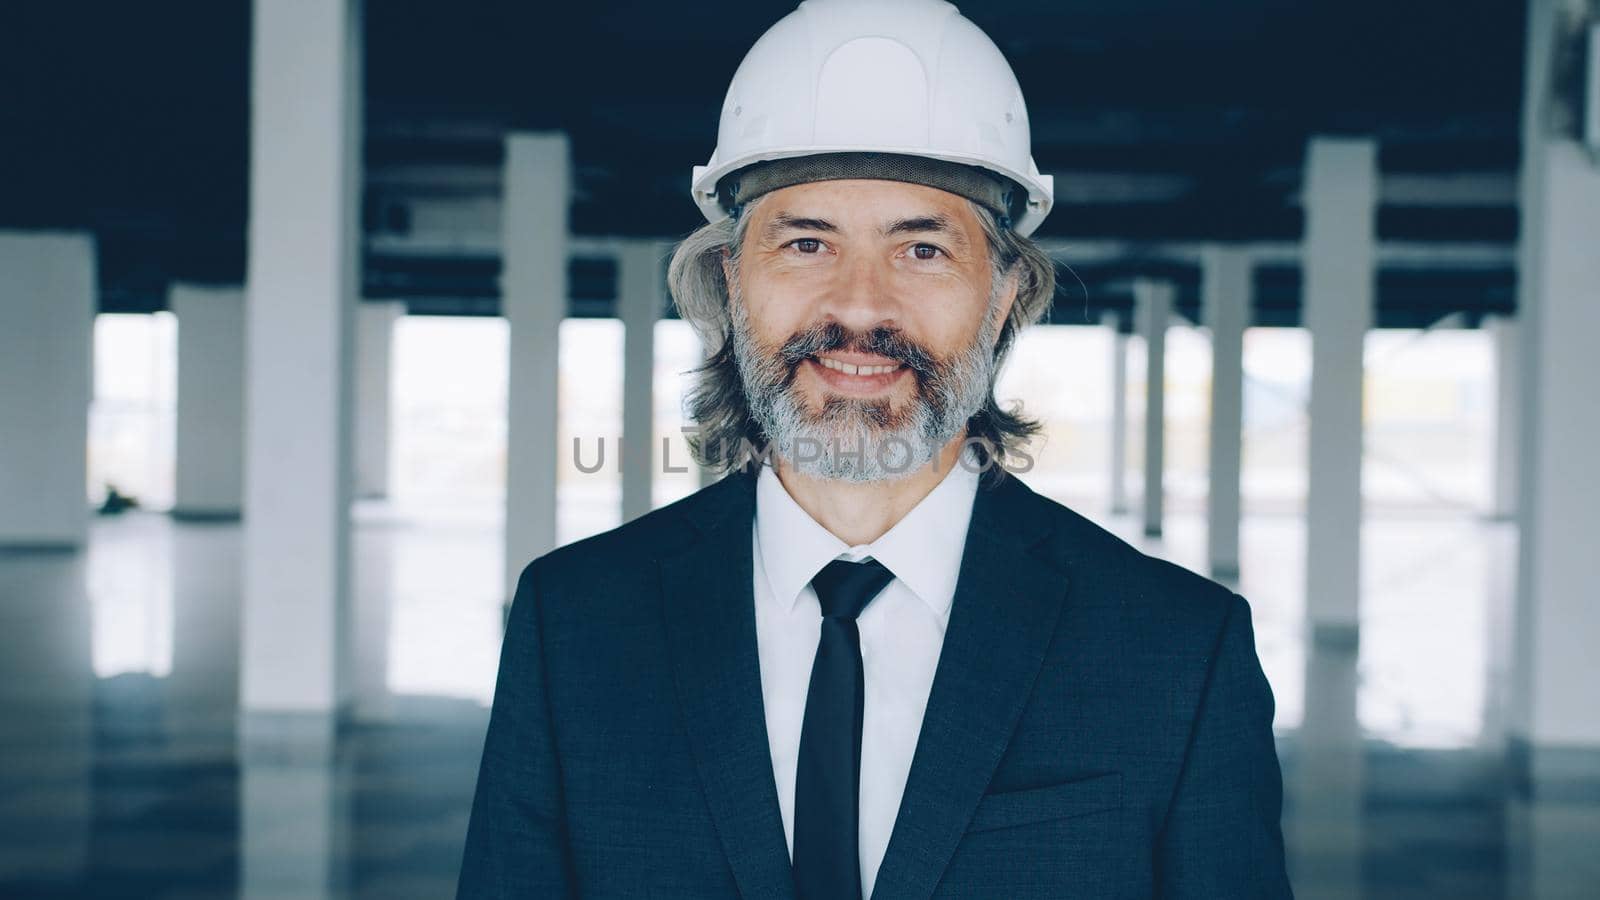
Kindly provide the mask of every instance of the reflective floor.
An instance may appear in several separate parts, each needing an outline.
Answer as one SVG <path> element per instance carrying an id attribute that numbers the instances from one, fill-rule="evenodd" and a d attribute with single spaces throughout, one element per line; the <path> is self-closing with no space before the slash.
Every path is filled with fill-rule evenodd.
<path id="1" fill-rule="evenodd" d="M 235 730 L 239 525 L 178 523 L 146 512 L 96 520 L 89 549 L 80 554 L 0 552 L 0 898 L 439 898 L 452 896 L 499 645 L 499 523 L 466 510 L 443 515 L 365 503 L 355 517 L 359 705 L 332 764 L 240 759 Z M 1533 800 L 1515 785 L 1503 753 L 1506 614 L 1515 537 L 1507 526 L 1466 517 L 1396 513 L 1370 516 L 1365 534 L 1363 625 L 1359 645 L 1309 642 L 1301 615 L 1302 529 L 1294 516 L 1254 516 L 1243 525 L 1243 593 L 1252 603 L 1260 655 L 1275 690 L 1286 793 L 1284 825 L 1297 896 L 1313 898 L 1593 898 L 1600 894 L 1600 790 L 1567 790 Z M 1170 517 L 1165 540 L 1136 542 L 1193 569 L 1204 559 L 1203 521 L 1179 508 Z M 1133 540 L 1138 523 L 1078 507 Z"/>

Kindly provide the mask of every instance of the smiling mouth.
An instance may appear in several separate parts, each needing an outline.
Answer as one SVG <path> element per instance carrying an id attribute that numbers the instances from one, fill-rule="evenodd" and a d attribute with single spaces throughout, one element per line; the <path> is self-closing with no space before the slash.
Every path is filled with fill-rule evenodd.
<path id="1" fill-rule="evenodd" d="M 867 397 L 875 396 L 890 389 L 914 370 L 907 364 L 880 356 L 868 356 L 864 359 L 858 356 L 858 362 L 849 362 L 828 356 L 813 356 L 806 357 L 805 361 L 814 365 L 814 373 L 828 391 L 847 396 Z"/>
<path id="2" fill-rule="evenodd" d="M 891 373 L 904 367 L 904 363 L 895 363 L 879 365 L 860 365 L 844 362 L 827 357 L 813 356 L 810 359 L 825 368 L 849 375 L 871 376 Z"/>

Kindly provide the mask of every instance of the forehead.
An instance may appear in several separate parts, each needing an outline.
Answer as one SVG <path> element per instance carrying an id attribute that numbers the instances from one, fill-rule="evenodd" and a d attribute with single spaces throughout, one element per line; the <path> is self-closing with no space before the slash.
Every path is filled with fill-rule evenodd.
<path id="1" fill-rule="evenodd" d="M 788 186 L 765 195 L 757 205 L 751 224 L 761 223 L 778 216 L 825 220 L 846 231 L 855 228 L 881 228 L 890 223 L 925 216 L 939 216 L 969 235 L 976 235 L 981 228 L 968 199 L 927 185 L 875 179 L 842 179 L 812 182 Z"/>

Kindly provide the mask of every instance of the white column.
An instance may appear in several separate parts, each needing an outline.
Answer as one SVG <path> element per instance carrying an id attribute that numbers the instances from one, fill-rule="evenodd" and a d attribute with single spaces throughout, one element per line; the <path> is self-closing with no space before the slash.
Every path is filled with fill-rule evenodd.
<path id="1" fill-rule="evenodd" d="M 1284 811 L 1283 827 L 1287 858 L 1300 900 L 1341 900 L 1361 896 L 1364 852 L 1365 745 L 1358 718 L 1359 648 L 1335 634 L 1329 640 L 1308 640 L 1304 672 L 1304 717 L 1294 741 L 1294 763 L 1284 772 L 1285 790 L 1294 798 Z"/>
<path id="2" fill-rule="evenodd" d="M 405 553 L 404 548 L 397 547 L 392 534 L 359 528 L 353 536 L 352 553 L 356 572 L 351 603 L 354 702 L 350 709 L 350 718 L 356 721 L 391 721 L 395 712 L 394 695 L 390 688 L 389 669 L 394 612 L 400 585 L 396 583 L 396 552 Z"/>
<path id="3" fill-rule="evenodd" d="M 87 233 L 0 232 L 0 546 L 77 548 L 85 543 L 89 518 L 87 479 L 88 410 L 92 394 L 92 333 L 97 301 L 95 243 Z"/>
<path id="4" fill-rule="evenodd" d="M 1208 555 L 1212 578 L 1231 581 L 1239 577 L 1240 480 L 1242 460 L 1243 348 L 1245 330 L 1249 322 L 1252 291 L 1250 258 L 1238 247 L 1213 246 L 1206 249 L 1203 260 L 1201 307 L 1212 338 L 1212 371 L 1209 434 L 1208 522 L 1207 527 Z"/>
<path id="5" fill-rule="evenodd" d="M 1312 340 L 1312 368 L 1309 407 L 1309 447 L 1306 540 L 1307 614 L 1312 629 L 1355 633 L 1359 617 L 1362 435 L 1363 340 L 1371 322 L 1374 291 L 1374 245 L 1377 168 L 1375 142 L 1365 139 L 1314 138 L 1309 146 L 1304 175 L 1303 318 Z"/>
<path id="6" fill-rule="evenodd" d="M 1483 324 L 1489 333 L 1493 348 L 1496 396 L 1494 442 L 1491 450 L 1493 461 L 1490 516 L 1495 519 L 1509 520 L 1515 517 L 1517 505 L 1518 460 L 1520 389 L 1520 331 L 1516 317 L 1495 315 L 1486 319 Z"/>
<path id="7" fill-rule="evenodd" d="M 0 719 L 0 767 L 16 790 L 8 796 L 0 855 L 8 883 L 81 884 L 88 866 L 104 858 L 103 832 L 96 836 L 96 800 L 106 794 L 96 761 L 104 762 L 103 713 L 97 715 L 96 700 L 100 683 L 93 665 L 95 617 L 88 589 L 89 562 L 96 547 L 106 546 L 98 541 L 81 553 L 0 553 L 0 705 L 7 711 Z"/>
<path id="8" fill-rule="evenodd" d="M 170 543 L 171 625 L 171 668 L 164 685 L 163 721 L 168 739 L 176 746 L 194 747 L 199 744 L 227 753 L 235 749 L 222 743 L 220 736 L 232 733 L 238 711 L 240 616 L 240 566 L 242 549 L 237 528 L 177 528 Z"/>
<path id="9" fill-rule="evenodd" d="M 405 303 L 398 301 L 363 301 L 358 304 L 357 324 L 355 438 L 356 494 L 360 497 L 372 498 L 387 497 L 389 490 L 391 347 L 395 324 L 406 312 Z"/>
<path id="10" fill-rule="evenodd" d="M 336 714 L 348 699 L 349 509 L 353 480 L 351 447 L 360 141 L 360 27 L 356 4 L 344 0 L 254 4 L 250 197 L 247 303 L 247 403 L 241 697 L 246 742 L 330 738 Z"/>
<path id="11" fill-rule="evenodd" d="M 664 248 L 654 241 L 636 241 L 623 246 L 617 256 L 617 309 L 625 330 L 622 445 L 619 449 L 622 481 L 622 519 L 626 522 L 652 509 L 652 477 L 655 469 L 653 413 L 654 397 L 654 330 L 664 308 L 665 285 L 662 264 Z"/>
<path id="12" fill-rule="evenodd" d="M 349 716 L 358 721 L 385 721 L 393 715 L 393 704 L 388 682 L 389 644 L 393 599 L 391 543 L 387 535 L 357 531 L 352 538 L 352 556 L 355 573 L 350 602 L 353 705 Z M 406 304 L 401 301 L 360 301 L 357 316 L 357 357 L 355 427 L 355 478 L 357 497 L 384 498 L 389 492 L 390 404 L 392 378 L 391 353 L 395 324 L 406 314 Z"/>
<path id="13" fill-rule="evenodd" d="M 330 900 L 348 895 L 351 831 L 353 762 L 347 758 L 333 761 L 331 765 L 315 760 L 247 760 L 239 767 L 239 897 L 243 900 L 280 900 L 291 897 L 303 900 Z"/>
<path id="14" fill-rule="evenodd" d="M 1522 184 L 1523 235 L 1519 300 L 1522 415 L 1518 520 L 1520 527 L 1511 724 L 1517 742 L 1529 751 L 1529 771 L 1536 783 L 1577 773 L 1600 745 L 1600 709 L 1593 687 L 1600 682 L 1600 604 L 1600 556 L 1595 553 L 1595 535 L 1600 533 L 1600 481 L 1594 473 L 1594 448 L 1600 440 L 1599 360 L 1592 343 L 1600 328 L 1600 165 L 1574 138 L 1545 132 L 1546 86 L 1558 5 L 1547 0 L 1530 3 Z M 1586 91 L 1600 91 L 1600 74 L 1593 75 Z"/>
<path id="15" fill-rule="evenodd" d="M 1110 510 L 1113 515 L 1127 514 L 1128 509 L 1126 478 L 1127 442 L 1127 350 L 1128 336 L 1122 332 L 1120 325 L 1121 317 L 1119 312 L 1113 310 L 1102 313 L 1102 326 L 1110 328 L 1112 375 L 1111 417 L 1109 443 Z"/>
<path id="16" fill-rule="evenodd" d="M 169 293 L 169 307 L 178 320 L 178 354 L 174 518 L 237 519 L 241 514 L 244 492 L 244 459 L 245 401 L 244 374 L 245 312 L 243 291 L 238 287 L 173 284 Z"/>
<path id="17" fill-rule="evenodd" d="M 1164 452 L 1164 355 L 1165 335 L 1172 305 L 1173 287 L 1170 283 L 1142 279 L 1135 283 L 1136 312 L 1140 323 L 1139 330 L 1146 342 L 1146 387 L 1143 513 L 1144 535 L 1158 538 L 1162 534 Z"/>
<path id="18" fill-rule="evenodd" d="M 508 421 L 505 578 L 507 601 L 512 596 L 517 578 L 528 562 L 554 548 L 556 536 L 559 329 L 567 308 L 567 230 L 571 175 L 568 138 L 562 133 L 520 133 L 507 136 L 504 168 L 502 308 L 509 325 L 510 359 L 508 395 Z"/>
<path id="19" fill-rule="evenodd" d="M 1567 797 L 1548 797 L 1513 795 L 1504 806 L 1504 896 L 1537 900 L 1567 900 L 1593 893 L 1595 864 L 1594 835 L 1600 831 L 1600 813 L 1591 799 L 1592 780 L 1580 783 L 1580 790 Z M 1587 774 L 1592 778 L 1592 767 Z"/>

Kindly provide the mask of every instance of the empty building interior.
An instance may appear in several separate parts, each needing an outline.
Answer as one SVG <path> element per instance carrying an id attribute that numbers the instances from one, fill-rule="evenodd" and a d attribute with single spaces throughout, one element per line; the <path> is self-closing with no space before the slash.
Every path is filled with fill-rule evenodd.
<path id="1" fill-rule="evenodd" d="M 690 460 L 682 401 L 702 352 L 664 287 L 671 247 L 701 221 L 688 195 L 689 168 L 710 153 L 723 90 L 745 48 L 792 3 L 596 4 L 189 0 L 171 4 L 22 4 L 0 36 L 0 788 L 0 895 L 22 897 L 440 897 L 453 895 L 509 595 L 528 560 L 687 495 L 716 477 Z M 1600 892 L 1600 479 L 1593 474 L 1600 402 L 1600 6 L 1579 0 L 1188 4 L 1166 0 L 1006 1 L 963 8 L 1006 52 L 1027 95 L 1038 167 L 1055 176 L 1057 206 L 1036 237 L 1057 264 L 1059 288 L 1048 318 L 1019 339 L 996 390 L 1046 422 L 1024 481 L 1137 545 L 1230 586 L 1251 601 L 1258 653 L 1275 694 L 1289 870 L 1300 897 L 1568 898 Z"/>

